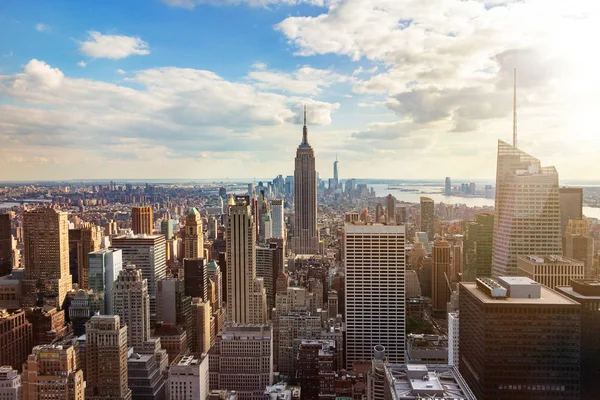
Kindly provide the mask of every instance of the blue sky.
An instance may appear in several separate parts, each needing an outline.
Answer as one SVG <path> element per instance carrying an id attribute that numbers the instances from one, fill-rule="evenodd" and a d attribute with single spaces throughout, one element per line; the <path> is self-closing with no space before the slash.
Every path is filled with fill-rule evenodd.
<path id="1" fill-rule="evenodd" d="M 598 7 L 583 0 L 570 3 L 502 0 L 486 1 L 431 0 L 427 2 L 391 0 L 217 0 L 39 1 L 5 0 L 0 5 L 0 84 L 0 180 L 103 178 L 166 178 L 199 179 L 244 176 L 272 176 L 291 173 L 295 149 L 300 140 L 299 112 L 305 103 L 309 109 L 309 139 L 315 149 L 320 176 L 331 176 L 331 165 L 338 153 L 341 176 L 409 179 L 454 176 L 485 178 L 494 176 L 496 139 L 511 139 L 512 69 L 519 68 L 519 127 L 521 147 L 548 164 L 554 164 L 565 179 L 596 179 L 594 146 L 599 144 L 595 111 L 598 101 L 597 55 L 588 52 L 586 39 L 598 36 Z"/>

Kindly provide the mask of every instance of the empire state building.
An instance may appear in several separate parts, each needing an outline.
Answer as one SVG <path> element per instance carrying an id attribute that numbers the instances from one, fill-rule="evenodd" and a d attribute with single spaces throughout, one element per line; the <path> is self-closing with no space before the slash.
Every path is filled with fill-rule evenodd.
<path id="1" fill-rule="evenodd" d="M 317 187 L 314 150 L 310 145 L 307 138 L 306 111 L 306 106 L 304 109 L 304 117 L 303 136 L 302 141 L 297 150 L 295 161 L 294 182 L 294 198 L 295 214 L 294 235 L 292 239 L 292 250 L 297 254 L 317 254 L 319 247 L 319 241 L 317 229 Z"/>

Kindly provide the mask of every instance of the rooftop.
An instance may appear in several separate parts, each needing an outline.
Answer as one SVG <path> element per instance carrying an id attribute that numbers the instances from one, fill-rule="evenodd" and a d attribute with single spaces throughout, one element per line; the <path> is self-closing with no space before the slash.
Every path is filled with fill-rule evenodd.
<path id="1" fill-rule="evenodd" d="M 584 264 L 580 261 L 565 257 L 556 255 L 529 255 L 527 256 L 519 256 L 518 259 L 529 263 L 538 264 L 558 264 L 579 265 Z"/>
<path id="2" fill-rule="evenodd" d="M 557 286 L 556 290 L 562 293 L 566 294 L 571 297 L 582 300 L 600 300 L 600 280 L 571 280 L 571 286 Z"/>
<path id="3" fill-rule="evenodd" d="M 486 293 L 478 288 L 476 282 L 461 282 L 460 284 L 463 288 L 471 293 L 483 303 L 490 304 L 498 304 L 531 305 L 535 304 L 542 305 L 569 305 L 578 306 L 578 303 L 559 293 L 547 287 L 540 285 L 541 294 L 539 298 L 523 298 L 507 297 L 505 298 L 491 297 Z M 526 279 L 532 281 L 528 278 L 520 277 L 511 277 L 509 278 Z"/>
<path id="4" fill-rule="evenodd" d="M 407 400 L 427 398 L 460 400 L 458 399 L 471 400 L 476 399 L 458 371 L 455 367 L 447 365 L 415 364 L 389 364 L 385 366 L 386 378 L 391 391 L 391 398 L 394 400 Z"/>

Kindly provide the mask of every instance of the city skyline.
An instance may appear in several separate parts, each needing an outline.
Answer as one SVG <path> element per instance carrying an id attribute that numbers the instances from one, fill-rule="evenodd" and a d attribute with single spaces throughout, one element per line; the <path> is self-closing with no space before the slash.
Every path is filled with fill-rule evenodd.
<path id="1" fill-rule="evenodd" d="M 0 72 L 0 126 L 4 145 L 0 151 L 0 180 L 106 179 L 141 179 L 149 177 L 193 179 L 234 177 L 240 171 L 252 171 L 254 176 L 270 176 L 273 170 L 290 173 L 302 106 L 306 104 L 319 171 L 327 178 L 338 153 L 341 177 L 438 178 L 441 163 L 448 176 L 493 177 L 496 139 L 510 140 L 512 125 L 512 68 L 518 68 L 519 148 L 551 161 L 566 179 L 593 179 L 594 145 L 600 143 L 593 131 L 598 94 L 597 59 L 588 56 L 584 38 L 598 33 L 598 7 L 580 0 L 568 5 L 537 1 L 519 2 L 442 1 L 432 4 L 353 0 L 246 0 L 217 2 L 200 0 L 156 0 L 123 4 L 57 3 L 52 4 L 9 4 L 0 11 L 0 34 L 15 39 L 0 45 L 3 66 Z M 452 16 L 438 21 L 439 12 Z"/>

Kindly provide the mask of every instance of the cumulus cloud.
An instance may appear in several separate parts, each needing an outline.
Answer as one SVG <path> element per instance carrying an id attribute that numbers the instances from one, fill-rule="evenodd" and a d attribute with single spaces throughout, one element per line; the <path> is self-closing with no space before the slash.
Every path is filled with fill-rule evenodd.
<path id="1" fill-rule="evenodd" d="M 316 6 L 320 6 L 322 7 L 334 0 L 160 0 L 164 3 L 170 6 L 191 9 L 195 8 L 196 6 L 204 4 L 220 6 L 235 5 L 239 5 L 244 4 L 253 7 L 262 7 L 282 5 L 298 5 L 304 3 Z"/>
<path id="2" fill-rule="evenodd" d="M 150 53 L 148 44 L 140 38 L 135 36 L 115 35 L 104 35 L 96 31 L 88 31 L 88 40 L 80 42 L 80 52 L 85 55 L 96 58 L 121 59 L 133 55 L 146 55 Z"/>
<path id="3" fill-rule="evenodd" d="M 35 28 L 39 32 L 46 32 L 50 31 L 50 27 L 47 25 L 43 23 L 38 23 Z"/>
<path id="4" fill-rule="evenodd" d="M 87 62 L 86 62 L 82 60 L 83 61 L 79 61 L 76 65 L 79 67 L 84 68 L 87 66 Z"/>
<path id="5" fill-rule="evenodd" d="M 267 70 L 266 64 L 260 63 L 254 65 L 247 77 L 249 81 L 254 83 L 256 87 L 265 90 L 275 90 L 300 94 L 317 94 L 321 92 L 323 87 L 328 87 L 334 84 L 346 81 L 348 78 L 328 70 L 318 69 L 308 66 L 304 66 L 290 73 L 279 71 Z"/>

